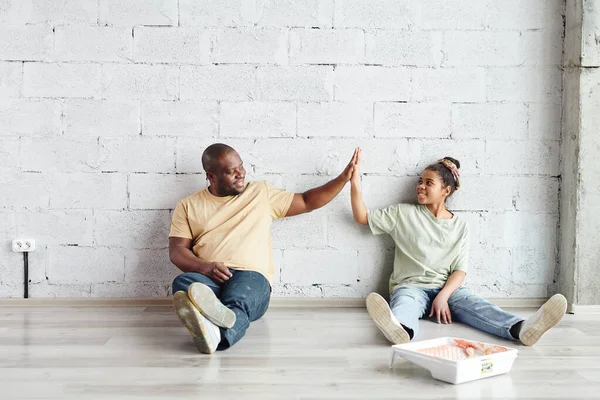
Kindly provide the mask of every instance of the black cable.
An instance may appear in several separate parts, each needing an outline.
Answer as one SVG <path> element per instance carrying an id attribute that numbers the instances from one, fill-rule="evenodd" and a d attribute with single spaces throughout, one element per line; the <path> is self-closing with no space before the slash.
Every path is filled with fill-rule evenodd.
<path id="1" fill-rule="evenodd" d="M 24 258 L 24 298 L 28 298 L 29 297 L 28 290 L 28 285 L 29 281 L 28 276 L 29 271 L 28 264 L 28 252 L 23 252 Z"/>

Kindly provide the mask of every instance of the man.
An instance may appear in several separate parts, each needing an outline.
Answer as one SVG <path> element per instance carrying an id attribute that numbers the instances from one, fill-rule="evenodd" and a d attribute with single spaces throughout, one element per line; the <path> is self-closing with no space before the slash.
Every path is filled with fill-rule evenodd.
<path id="1" fill-rule="evenodd" d="M 180 201 L 174 211 L 169 238 L 170 260 L 184 272 L 173 281 L 174 305 L 176 313 L 190 332 L 199 351 L 208 354 L 229 348 L 243 337 L 250 323 L 262 317 L 268 308 L 274 268 L 273 264 L 270 232 L 272 220 L 309 212 L 324 206 L 334 198 L 351 178 L 358 151 L 355 151 L 351 161 L 339 176 L 323 185 L 303 193 L 292 193 L 276 188 L 265 182 L 245 182 L 245 170 L 239 154 L 232 148 L 224 144 L 217 143 L 207 147 L 202 156 L 202 162 L 209 184 L 207 188 Z"/>

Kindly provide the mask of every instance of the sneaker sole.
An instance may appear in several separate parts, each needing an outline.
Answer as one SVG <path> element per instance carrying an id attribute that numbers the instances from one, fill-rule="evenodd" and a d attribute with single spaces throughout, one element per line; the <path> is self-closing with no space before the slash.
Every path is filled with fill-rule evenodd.
<path id="1" fill-rule="evenodd" d="M 520 335 L 519 338 L 524 345 L 531 346 L 537 342 L 541 337 L 544 334 L 550 329 L 558 324 L 562 319 L 566 312 L 567 306 L 566 298 L 562 295 L 556 294 L 549 299 L 542 307 L 542 314 L 539 322 Z"/>
<path id="2" fill-rule="evenodd" d="M 188 296 L 184 291 L 177 291 L 173 298 L 173 306 L 178 316 L 190 333 L 197 348 L 201 353 L 210 354 L 215 351 L 218 344 L 214 342 L 208 332 L 208 328 L 204 322 L 203 317 L 195 306 L 193 305 Z"/>
<path id="3" fill-rule="evenodd" d="M 234 312 L 222 304 L 211 289 L 207 286 L 201 283 L 195 282 L 188 289 L 188 295 L 190 300 L 205 317 L 211 322 L 219 327 L 230 328 L 235 324 L 236 316 Z"/>
<path id="4" fill-rule="evenodd" d="M 383 297 L 376 293 L 372 293 L 367 296 L 366 303 L 367 311 L 377 326 L 384 335 L 387 340 L 395 344 L 401 344 L 408 343 L 410 340 L 408 333 L 400 326 L 395 323 L 391 311 L 387 302 Z"/>

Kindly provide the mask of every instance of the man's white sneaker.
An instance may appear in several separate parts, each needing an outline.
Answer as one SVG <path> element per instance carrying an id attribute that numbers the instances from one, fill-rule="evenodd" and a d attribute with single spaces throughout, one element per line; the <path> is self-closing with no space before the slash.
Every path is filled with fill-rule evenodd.
<path id="1" fill-rule="evenodd" d="M 519 335 L 519 338 L 522 343 L 527 346 L 533 346 L 541 337 L 545 333 L 560 322 L 566 312 L 567 306 L 567 300 L 562 294 L 556 294 L 549 299 L 536 313 L 523 322 Z"/>
<path id="2" fill-rule="evenodd" d="M 187 294 L 183 291 L 179 291 L 174 294 L 173 301 L 174 308 L 179 318 L 184 324 L 190 333 L 197 348 L 201 352 L 207 354 L 214 353 L 221 340 L 221 336 L 219 328 L 204 317 L 190 300 Z"/>
<path id="3" fill-rule="evenodd" d="M 395 344 L 400 344 L 407 343 L 411 340 L 409 335 L 393 314 L 387 302 L 383 297 L 376 293 L 372 293 L 367 296 L 366 303 L 368 312 L 378 328 L 379 328 L 386 338 L 386 339 Z"/>
<path id="4" fill-rule="evenodd" d="M 188 296 L 192 302 L 205 317 L 214 324 L 220 327 L 230 328 L 235 324 L 236 316 L 234 312 L 221 303 L 221 302 L 216 296 L 211 288 L 204 284 L 196 282 L 189 286 L 188 291 Z"/>

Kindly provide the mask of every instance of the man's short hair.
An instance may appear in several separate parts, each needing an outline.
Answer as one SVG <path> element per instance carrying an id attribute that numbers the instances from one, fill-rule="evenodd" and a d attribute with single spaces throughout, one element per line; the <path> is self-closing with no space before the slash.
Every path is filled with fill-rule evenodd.
<path id="1" fill-rule="evenodd" d="M 205 149 L 202 155 L 202 163 L 203 169 L 207 172 L 214 172 L 218 165 L 218 161 L 221 156 L 235 150 L 231 147 L 225 144 L 221 143 L 216 143 L 211 145 Z"/>

